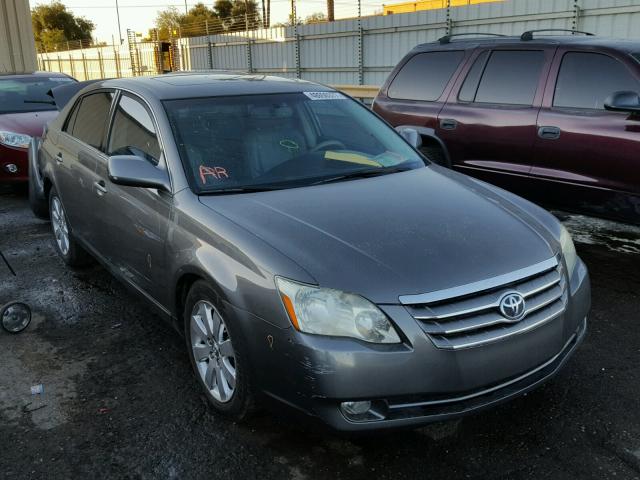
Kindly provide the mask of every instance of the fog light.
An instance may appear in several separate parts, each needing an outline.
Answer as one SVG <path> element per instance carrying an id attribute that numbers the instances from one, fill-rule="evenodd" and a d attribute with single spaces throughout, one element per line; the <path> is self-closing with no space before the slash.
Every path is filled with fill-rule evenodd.
<path id="1" fill-rule="evenodd" d="M 10 163 L 9 164 L 5 164 L 5 166 L 4 166 L 6 171 L 13 174 L 17 173 L 18 169 L 17 165 Z"/>
<path id="2" fill-rule="evenodd" d="M 349 416 L 360 416 L 366 414 L 370 410 L 372 405 L 370 401 L 350 401 L 341 403 L 341 408 L 344 413 Z"/>
<path id="3" fill-rule="evenodd" d="M 26 329 L 31 321 L 31 311 L 28 305 L 20 302 L 12 302 L 3 306 L 0 312 L 0 319 L 2 326 L 7 332 L 14 333 L 18 333 Z"/>

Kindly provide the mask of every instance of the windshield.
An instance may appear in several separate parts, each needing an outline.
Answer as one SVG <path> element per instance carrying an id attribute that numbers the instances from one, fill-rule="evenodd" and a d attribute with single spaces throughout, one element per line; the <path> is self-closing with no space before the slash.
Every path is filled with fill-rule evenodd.
<path id="1" fill-rule="evenodd" d="M 164 103 L 186 172 L 196 193 L 208 193 L 277 188 L 287 188 L 342 180 L 350 177 L 390 173 L 400 170 L 424 167 L 424 161 L 399 135 L 362 105 L 337 92 L 301 92 L 290 94 L 254 95 L 173 100 Z"/>
<path id="2" fill-rule="evenodd" d="M 640 52 L 636 52 L 638 53 L 633 53 L 632 55 L 639 63 L 640 61 Z"/>
<path id="3" fill-rule="evenodd" d="M 29 77 L 18 77 L 0 78 L 0 114 L 40 111 L 45 110 L 55 110 L 56 108 L 52 98 L 46 94 L 50 89 L 67 83 L 76 81 L 68 77 L 46 76 L 31 76 Z"/>

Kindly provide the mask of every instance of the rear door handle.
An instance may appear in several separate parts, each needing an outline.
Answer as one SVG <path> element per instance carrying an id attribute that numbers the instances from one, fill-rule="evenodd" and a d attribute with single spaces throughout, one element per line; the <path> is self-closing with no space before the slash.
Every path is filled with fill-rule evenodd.
<path id="1" fill-rule="evenodd" d="M 452 119 L 441 119 L 440 122 L 440 127 L 444 130 L 454 130 L 456 129 L 458 124 L 456 120 Z"/>
<path id="2" fill-rule="evenodd" d="M 551 126 L 543 126 L 538 129 L 538 136 L 543 139 L 549 139 L 554 140 L 559 138 L 561 134 L 561 130 L 559 127 Z"/>
<path id="3" fill-rule="evenodd" d="M 100 181 L 94 182 L 94 187 L 96 188 L 96 192 L 98 196 L 102 196 L 107 193 L 107 189 L 104 181 Z"/>
<path id="4" fill-rule="evenodd" d="M 56 156 L 55 157 L 56 161 L 58 164 L 62 164 L 63 162 L 63 156 L 61 152 L 58 152 Z"/>

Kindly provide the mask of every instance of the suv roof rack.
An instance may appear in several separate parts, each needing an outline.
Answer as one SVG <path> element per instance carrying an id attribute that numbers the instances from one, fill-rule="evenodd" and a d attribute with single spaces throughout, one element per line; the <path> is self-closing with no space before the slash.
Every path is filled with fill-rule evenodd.
<path id="1" fill-rule="evenodd" d="M 505 37 L 506 35 L 492 33 L 476 32 L 472 32 L 468 33 L 448 34 L 438 39 L 439 44 L 446 44 L 450 43 L 451 39 L 458 36 L 472 36 L 481 35 L 486 36 Z"/>
<path id="2" fill-rule="evenodd" d="M 566 29 L 539 29 L 535 30 L 530 30 L 523 33 L 520 37 L 521 41 L 531 41 L 534 37 L 534 33 L 547 32 L 569 32 L 573 34 L 582 34 L 588 36 L 595 36 L 595 34 L 589 32 L 581 31 Z"/>

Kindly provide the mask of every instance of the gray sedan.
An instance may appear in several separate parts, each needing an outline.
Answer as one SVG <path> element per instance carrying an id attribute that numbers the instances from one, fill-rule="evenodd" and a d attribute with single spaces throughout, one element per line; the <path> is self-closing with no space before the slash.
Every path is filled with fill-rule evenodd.
<path id="1" fill-rule="evenodd" d="M 585 335 L 590 299 L 589 275 L 564 227 L 551 214 L 508 192 L 434 165 L 416 152 L 421 140 L 414 130 L 396 132 L 363 105 L 330 88 L 307 82 L 262 76 L 203 73 L 101 81 L 85 87 L 69 101 L 31 150 L 32 205 L 36 214 L 50 216 L 58 254 L 71 267 L 83 266 L 92 256 L 183 332 L 196 378 L 214 409 L 241 420 L 266 396 L 342 430 L 361 430 L 418 425 L 476 411 L 527 392 L 557 373 Z"/>

